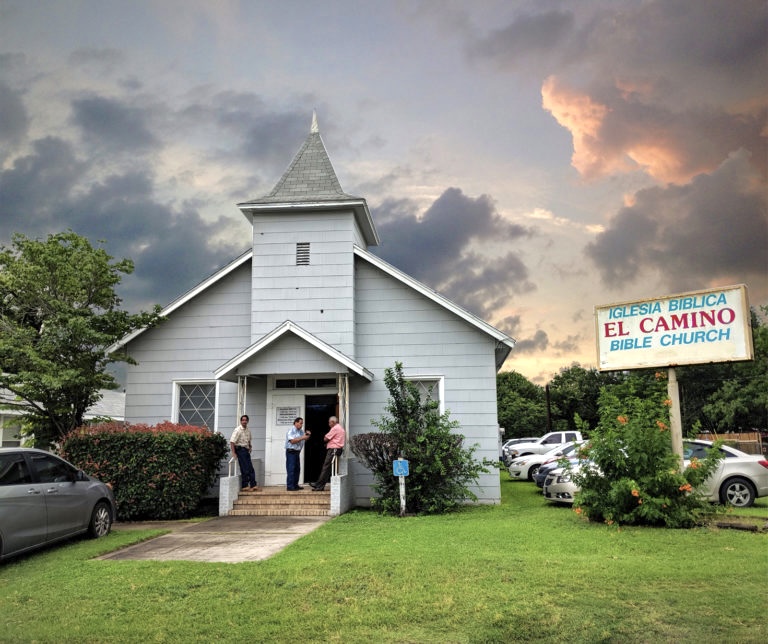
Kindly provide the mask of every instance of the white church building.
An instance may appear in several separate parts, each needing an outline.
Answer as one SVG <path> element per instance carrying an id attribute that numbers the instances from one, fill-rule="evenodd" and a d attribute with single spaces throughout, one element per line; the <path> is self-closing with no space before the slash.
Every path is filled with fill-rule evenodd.
<path id="1" fill-rule="evenodd" d="M 237 205 L 252 226 L 252 248 L 164 308 L 165 321 L 156 327 L 135 331 L 119 343 L 138 364 L 127 366 L 125 416 L 127 422 L 153 424 L 164 420 L 205 426 L 229 438 L 241 414 L 249 414 L 258 485 L 285 487 L 285 433 L 299 415 L 313 434 L 302 453 L 302 480 L 315 481 L 324 457 L 323 437 L 331 415 L 337 416 L 350 435 L 375 431 L 372 421 L 382 417 L 389 395 L 382 376 L 399 361 L 408 380 L 428 388 L 457 423 L 467 445 L 477 445 L 476 457 L 498 461 L 496 374 L 514 345 L 513 339 L 368 251 L 380 241 L 365 199 L 343 193 L 313 116 L 311 131 L 286 171 L 268 195 Z M 347 447 L 331 487 L 331 515 L 370 504 L 373 478 Z M 495 470 L 481 476 L 473 490 L 484 504 L 500 502 L 499 474 Z"/>

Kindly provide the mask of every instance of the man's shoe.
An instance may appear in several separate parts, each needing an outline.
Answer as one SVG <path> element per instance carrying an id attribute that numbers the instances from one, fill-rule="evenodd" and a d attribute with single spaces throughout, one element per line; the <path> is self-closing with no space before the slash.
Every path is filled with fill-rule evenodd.
<path id="1" fill-rule="evenodd" d="M 298 486 L 294 489 L 298 490 L 302 490 L 305 488 L 302 486 Z"/>
<path id="2" fill-rule="evenodd" d="M 313 491 L 320 492 L 324 491 L 324 486 L 320 487 L 314 487 L 313 485 L 312 489 Z"/>

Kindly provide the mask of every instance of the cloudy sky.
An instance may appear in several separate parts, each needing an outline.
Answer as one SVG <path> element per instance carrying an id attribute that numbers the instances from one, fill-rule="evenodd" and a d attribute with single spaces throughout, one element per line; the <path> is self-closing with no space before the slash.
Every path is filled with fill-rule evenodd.
<path id="1" fill-rule="evenodd" d="M 366 198 L 383 242 L 374 252 L 519 340 L 506 366 L 543 385 L 565 365 L 595 366 L 594 305 L 746 282 L 751 305 L 768 304 L 768 9 L 764 0 L 482 0 L 205 1 L 201 0 L 0 0 L 0 244 L 8 245 L 15 231 L 34 238 L 68 229 L 104 242 L 110 255 L 134 259 L 137 271 L 120 286 L 125 306 L 133 310 L 168 303 L 248 248 L 249 226 L 234 204 L 269 193 L 309 132 L 313 109 L 317 111 L 321 134 L 345 192 Z"/>

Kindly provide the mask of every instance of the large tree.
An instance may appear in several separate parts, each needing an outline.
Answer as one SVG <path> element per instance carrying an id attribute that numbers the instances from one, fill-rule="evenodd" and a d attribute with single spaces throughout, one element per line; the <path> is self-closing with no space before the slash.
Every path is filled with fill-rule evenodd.
<path id="1" fill-rule="evenodd" d="M 504 439 L 531 436 L 538 436 L 545 433 L 547 425 L 547 413 L 544 389 L 528 380 L 516 371 L 500 372 L 497 376 L 497 403 L 498 423 L 505 429 Z"/>
<path id="2" fill-rule="evenodd" d="M 33 240 L 19 234 L 14 235 L 11 247 L 0 247 L 0 399 L 4 407 L 19 410 L 22 414 L 24 434 L 33 435 L 35 445 L 45 448 L 57 443 L 66 433 L 83 424 L 85 411 L 101 398 L 100 389 L 114 389 L 118 383 L 106 369 L 110 363 L 127 360 L 127 356 L 107 353 L 107 349 L 128 332 L 155 324 L 160 320 L 158 305 L 153 311 L 130 314 L 120 309 L 121 300 L 114 291 L 122 276 L 133 272 L 133 263 L 127 259 L 116 261 L 101 248 L 94 248 L 87 239 L 69 231 L 51 235 L 45 240 Z"/>
<path id="3" fill-rule="evenodd" d="M 575 430 L 580 429 L 575 422 L 576 414 L 592 428 L 596 426 L 599 420 L 598 401 L 601 388 L 619 383 L 623 380 L 622 374 L 614 372 L 600 372 L 594 368 L 585 368 L 575 363 L 569 367 L 563 368 L 552 380 L 549 386 L 553 419 L 552 426 L 553 430 Z"/>

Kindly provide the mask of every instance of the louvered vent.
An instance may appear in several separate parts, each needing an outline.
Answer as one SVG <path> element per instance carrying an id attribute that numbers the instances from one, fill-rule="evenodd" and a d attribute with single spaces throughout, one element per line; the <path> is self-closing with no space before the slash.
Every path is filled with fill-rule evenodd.
<path id="1" fill-rule="evenodd" d="M 310 264 L 310 243 L 306 242 L 301 242 L 296 244 L 296 264 L 297 266 Z"/>

